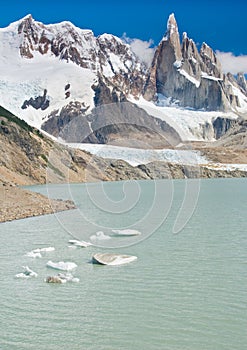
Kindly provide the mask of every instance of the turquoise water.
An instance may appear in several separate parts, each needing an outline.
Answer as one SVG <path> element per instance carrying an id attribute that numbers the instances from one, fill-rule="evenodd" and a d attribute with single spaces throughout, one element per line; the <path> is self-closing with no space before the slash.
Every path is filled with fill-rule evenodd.
<path id="1" fill-rule="evenodd" d="M 165 188 L 161 201 L 167 201 L 167 206 L 157 205 L 156 210 L 148 219 L 149 224 L 143 219 L 154 201 L 154 182 L 140 182 L 138 201 L 130 207 L 123 203 L 124 195 L 121 183 L 107 183 L 105 190 L 111 200 L 109 212 L 99 209 L 101 193 L 96 185 L 89 185 L 100 195 L 97 199 L 95 194 L 88 197 L 87 185 L 71 185 L 69 189 L 59 185 L 48 188 L 51 196 L 68 197 L 68 192 L 80 208 L 76 211 L 0 224 L 0 262 L 1 284 L 0 349 L 35 349 L 130 350 L 146 349 L 151 350 L 244 350 L 247 343 L 247 236 L 246 228 L 247 183 L 245 179 L 202 180 L 198 202 L 191 218 L 179 234 L 173 234 L 173 225 L 184 197 L 184 181 L 162 181 L 158 184 Z M 89 239 L 98 229 L 109 235 L 111 228 L 125 228 L 130 225 L 141 230 L 144 238 L 112 238 L 86 249 L 69 249 L 67 241 L 76 235 L 81 239 Z M 44 278 L 56 272 L 45 267 L 47 260 L 60 261 L 74 261 L 78 266 L 73 275 L 80 278 L 80 282 L 54 285 L 44 283 Z M 91 255 L 97 251 L 110 251 L 136 255 L 139 260 L 128 265 L 116 267 L 99 266 L 90 264 Z M 36 248 L 54 246 L 56 251 L 44 254 L 41 259 L 27 258 L 24 253 Z M 15 274 L 22 271 L 22 265 L 27 265 L 39 274 L 37 278 L 27 280 L 15 279 Z M 161 226 L 149 236 L 148 228 L 154 229 L 154 222 Z M 35 187 L 37 191 L 46 192 L 46 187 Z M 132 188 L 130 193 L 137 195 Z"/>

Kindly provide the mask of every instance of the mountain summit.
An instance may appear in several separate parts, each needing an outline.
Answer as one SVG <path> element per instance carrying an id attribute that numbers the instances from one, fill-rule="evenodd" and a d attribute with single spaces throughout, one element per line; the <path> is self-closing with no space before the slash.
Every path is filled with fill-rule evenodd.
<path id="1" fill-rule="evenodd" d="M 144 96 L 149 100 L 153 99 L 159 94 L 176 100 L 180 106 L 209 110 L 228 110 L 241 107 L 241 102 L 239 99 L 239 94 L 235 91 L 232 84 L 222 72 L 221 65 L 212 49 L 205 43 L 203 43 L 199 52 L 196 45 L 192 39 L 188 38 L 187 33 L 183 33 L 183 38 L 181 43 L 177 23 L 173 13 L 168 20 L 166 33 L 156 50 L 145 88 Z M 241 81 L 243 94 L 245 83 Z"/>

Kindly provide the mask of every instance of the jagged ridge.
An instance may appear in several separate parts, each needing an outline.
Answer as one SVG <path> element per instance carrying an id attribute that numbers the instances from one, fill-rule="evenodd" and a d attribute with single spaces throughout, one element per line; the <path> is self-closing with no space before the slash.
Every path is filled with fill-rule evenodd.
<path id="1" fill-rule="evenodd" d="M 168 18 L 167 32 L 160 43 L 156 51 L 152 64 L 144 91 L 144 97 L 149 100 L 155 99 L 158 93 L 176 100 L 180 106 L 209 110 L 229 110 L 233 108 L 241 107 L 238 95 L 234 91 L 232 86 L 241 87 L 243 93 L 246 94 L 246 81 L 243 74 L 239 74 L 237 81 L 232 76 L 230 81 L 228 77 L 223 74 L 220 62 L 211 48 L 204 42 L 199 52 L 194 41 L 188 38 L 187 33 L 183 33 L 183 39 L 181 44 L 177 23 L 173 14 Z"/>

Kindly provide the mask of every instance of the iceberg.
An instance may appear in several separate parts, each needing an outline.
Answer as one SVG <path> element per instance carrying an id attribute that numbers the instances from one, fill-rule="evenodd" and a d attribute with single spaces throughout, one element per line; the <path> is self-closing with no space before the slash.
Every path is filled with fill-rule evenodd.
<path id="1" fill-rule="evenodd" d="M 136 236 L 141 235 L 141 232 L 137 230 L 129 229 L 125 229 L 123 230 L 112 230 L 113 234 L 117 236 Z"/>
<path id="2" fill-rule="evenodd" d="M 27 278 L 25 279 L 29 278 L 34 277 L 36 278 L 38 275 L 37 273 L 32 270 L 27 266 L 23 266 L 24 271 L 21 273 L 15 275 L 16 278 L 25 278 L 23 279 Z"/>
<path id="3" fill-rule="evenodd" d="M 27 253 L 26 254 L 25 256 L 33 258 L 42 258 L 42 257 L 41 253 L 44 252 L 51 252 L 55 250 L 55 248 L 53 247 L 48 247 L 46 248 L 38 248 L 31 251 Z"/>
<path id="4" fill-rule="evenodd" d="M 124 255 L 120 254 L 108 253 L 95 253 L 92 258 L 92 262 L 98 264 L 112 266 L 117 266 L 129 263 L 134 261 L 138 258 L 136 256 Z"/>
<path id="5" fill-rule="evenodd" d="M 111 239 L 111 237 L 107 235 L 105 235 L 103 231 L 99 231 L 97 232 L 96 233 L 96 234 L 91 236 L 90 239 L 92 241 L 96 241 L 107 240 Z"/>
<path id="6" fill-rule="evenodd" d="M 78 265 L 72 262 L 65 262 L 61 261 L 56 263 L 57 262 L 48 261 L 46 265 L 48 267 L 59 270 L 65 271 L 69 271 L 75 269 L 77 266 Z"/>
<path id="7" fill-rule="evenodd" d="M 38 248 L 32 251 L 35 253 L 48 252 L 55 251 L 55 248 L 53 247 L 49 247 L 45 248 Z"/>
<path id="8" fill-rule="evenodd" d="M 89 246 L 92 246 L 92 243 L 84 241 L 74 240 L 69 240 L 69 243 L 73 245 L 72 246 L 85 248 Z"/>
<path id="9" fill-rule="evenodd" d="M 42 258 L 42 256 L 40 252 L 37 252 L 31 251 L 27 253 L 24 255 L 31 258 Z"/>

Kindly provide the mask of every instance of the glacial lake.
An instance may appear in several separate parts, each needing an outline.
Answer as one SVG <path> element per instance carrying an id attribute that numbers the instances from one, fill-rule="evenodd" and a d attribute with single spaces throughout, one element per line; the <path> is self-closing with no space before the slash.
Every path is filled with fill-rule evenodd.
<path id="1" fill-rule="evenodd" d="M 36 191 L 58 198 L 73 199 L 78 206 L 77 210 L 0 224 L 0 260 L 1 281 L 0 350 L 20 350 L 24 349 L 53 350 L 71 349 L 90 350 L 240 350 L 246 349 L 247 339 L 247 185 L 247 179 L 217 179 L 213 180 L 175 180 L 130 182 L 122 183 L 52 185 L 31 187 Z M 74 261 L 78 266 L 72 274 L 80 279 L 80 283 L 48 284 L 44 282 L 45 277 L 58 273 L 45 265 L 49 261 Z M 105 251 L 118 252 L 138 256 L 137 260 L 130 264 L 118 267 L 95 265 L 91 263 L 92 254 Z M 75 238 L 90 241 L 96 245 L 84 249 L 68 247 L 68 241 Z M 42 258 L 31 258 L 24 255 L 33 249 L 54 246 L 56 251 L 42 253 Z M 129 228 L 138 230 L 143 234 L 131 237 L 115 236 L 111 233 L 113 229 L 125 230 Z M 38 274 L 37 278 L 19 279 L 14 277 L 27 265 Z"/>

